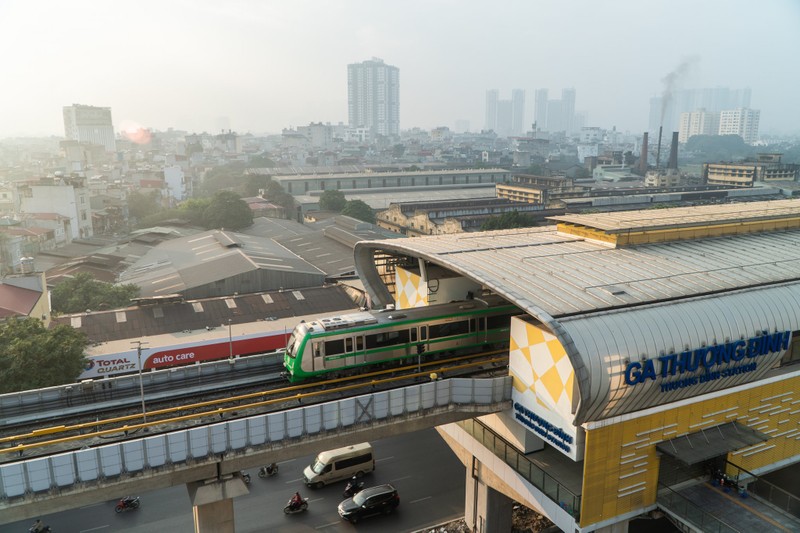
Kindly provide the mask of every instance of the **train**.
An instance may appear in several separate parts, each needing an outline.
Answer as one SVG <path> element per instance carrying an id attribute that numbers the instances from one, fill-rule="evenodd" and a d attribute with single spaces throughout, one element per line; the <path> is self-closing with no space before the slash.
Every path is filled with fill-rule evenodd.
<path id="1" fill-rule="evenodd" d="M 122 339 L 93 344 L 85 348 L 86 364 L 77 380 L 109 378 L 138 372 L 140 361 L 143 372 L 204 362 L 279 351 L 286 347 L 291 332 L 298 322 L 317 320 L 329 314 L 328 312 L 244 323 L 181 331 L 173 333 Z M 141 341 L 141 354 L 138 353 L 138 341 Z"/>
<path id="2" fill-rule="evenodd" d="M 289 382 L 297 382 L 311 378 L 356 372 L 369 366 L 401 362 L 406 359 L 452 352 L 460 352 L 488 347 L 507 346 L 509 342 L 511 317 L 522 313 L 518 308 L 497 297 L 486 297 L 400 310 L 362 311 L 298 323 L 289 337 L 284 356 L 284 365 Z"/>

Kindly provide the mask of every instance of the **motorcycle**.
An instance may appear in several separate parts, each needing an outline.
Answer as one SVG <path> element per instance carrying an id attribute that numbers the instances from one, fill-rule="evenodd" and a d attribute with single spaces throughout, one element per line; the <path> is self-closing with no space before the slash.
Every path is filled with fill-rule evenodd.
<path id="1" fill-rule="evenodd" d="M 36 529 L 35 525 L 28 529 L 29 533 L 51 533 L 52 531 L 49 525 L 43 525 L 37 529 Z"/>
<path id="2" fill-rule="evenodd" d="M 284 508 L 284 514 L 294 514 L 302 512 L 308 509 L 308 498 L 303 498 L 299 504 L 293 504 L 291 499 Z"/>
<path id="3" fill-rule="evenodd" d="M 358 478 L 354 476 L 354 477 L 349 480 L 344 490 L 343 494 L 343 498 L 350 498 L 359 492 L 364 488 L 364 481 L 358 481 Z"/>
<path id="4" fill-rule="evenodd" d="M 243 470 L 240 473 L 241 477 L 245 484 L 249 485 L 251 481 L 251 477 L 250 474 Z"/>
<path id="5" fill-rule="evenodd" d="M 124 510 L 134 510 L 139 508 L 140 504 L 139 497 L 123 497 L 118 502 L 115 507 L 115 512 L 118 513 L 122 512 Z"/>
<path id="6" fill-rule="evenodd" d="M 278 466 L 275 462 L 267 466 L 263 466 L 259 469 L 258 474 L 259 478 L 265 478 L 273 476 L 278 473 Z"/>

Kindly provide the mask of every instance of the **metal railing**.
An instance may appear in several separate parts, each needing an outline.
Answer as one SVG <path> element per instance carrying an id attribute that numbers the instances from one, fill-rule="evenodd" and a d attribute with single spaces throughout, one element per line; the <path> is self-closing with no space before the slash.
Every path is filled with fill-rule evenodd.
<path id="1" fill-rule="evenodd" d="M 747 491 L 770 503 L 775 507 L 783 511 L 796 517 L 800 518 L 800 498 L 773 484 L 761 478 L 741 467 L 729 461 L 726 461 L 729 468 L 736 472 L 735 479 L 739 480 L 739 484 L 746 484 Z"/>
<path id="2" fill-rule="evenodd" d="M 508 465 L 567 512 L 577 521 L 579 520 L 581 500 L 581 496 L 577 495 L 537 465 L 498 434 L 477 420 L 471 419 L 456 423 Z"/>
<path id="3" fill-rule="evenodd" d="M 693 527 L 705 533 L 739 533 L 739 530 L 735 528 L 708 512 L 688 498 L 682 495 L 665 485 L 661 484 L 657 499 L 657 503 L 662 509 L 671 514 L 676 518 L 689 524 Z"/>

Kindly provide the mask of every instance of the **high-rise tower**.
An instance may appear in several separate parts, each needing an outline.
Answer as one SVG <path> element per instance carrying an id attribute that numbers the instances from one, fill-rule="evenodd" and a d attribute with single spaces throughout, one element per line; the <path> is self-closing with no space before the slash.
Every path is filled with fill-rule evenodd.
<path id="1" fill-rule="evenodd" d="M 63 107 L 65 133 L 66 139 L 105 146 L 106 151 L 112 152 L 116 150 L 114 131 L 111 114 L 111 109 L 107 107 L 96 107 L 77 104 Z"/>
<path id="2" fill-rule="evenodd" d="M 371 60 L 348 65 L 348 119 L 350 127 L 363 127 L 368 128 L 375 134 L 390 136 L 399 134 L 399 68 L 387 65 L 381 59 L 373 58 Z"/>

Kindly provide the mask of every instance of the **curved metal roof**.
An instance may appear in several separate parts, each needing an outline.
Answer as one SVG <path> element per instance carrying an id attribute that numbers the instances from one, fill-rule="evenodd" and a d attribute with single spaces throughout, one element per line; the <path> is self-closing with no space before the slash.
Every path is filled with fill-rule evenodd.
<path id="1" fill-rule="evenodd" d="M 746 360 L 741 363 L 757 362 L 753 371 L 665 391 L 661 390 L 661 383 L 692 376 L 699 377 L 703 372 L 671 375 L 667 380 L 650 380 L 634 385 L 625 384 L 624 374 L 627 362 L 653 360 L 658 370 L 658 356 L 754 337 L 763 331 L 774 332 L 794 331 L 800 329 L 800 282 L 733 292 L 729 294 L 703 297 L 655 305 L 566 318 L 559 322 L 573 341 L 577 356 L 588 368 L 578 383 L 581 401 L 575 416 L 578 422 L 603 419 L 723 389 L 759 379 L 773 367 L 782 354 L 777 352 Z"/>
<path id="2" fill-rule="evenodd" d="M 555 226 L 356 243 L 355 249 L 357 270 L 375 306 L 393 303 L 393 298 L 379 276 L 375 259 L 377 255 L 404 256 L 440 265 L 477 282 L 509 300 L 548 327 L 559 338 L 572 363 L 581 398 L 576 414 L 576 423 L 604 418 L 761 378 L 767 361 L 755 372 L 665 393 L 646 384 L 621 388 L 619 382 L 621 361 L 627 357 L 656 356 L 661 352 L 698 347 L 722 335 L 736 338 L 753 335 L 759 328 L 800 329 L 797 314 L 800 289 L 790 284 L 800 280 L 800 230 L 736 235 L 617 248 L 610 245 L 558 231 Z M 608 354 L 618 356 L 613 365 Z"/>

